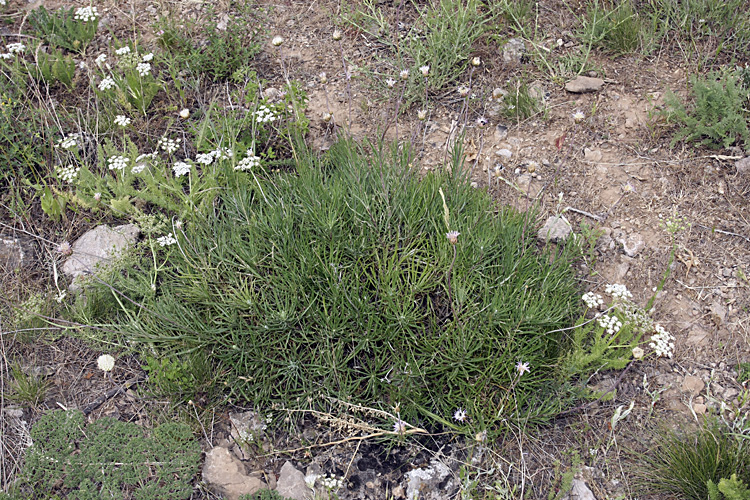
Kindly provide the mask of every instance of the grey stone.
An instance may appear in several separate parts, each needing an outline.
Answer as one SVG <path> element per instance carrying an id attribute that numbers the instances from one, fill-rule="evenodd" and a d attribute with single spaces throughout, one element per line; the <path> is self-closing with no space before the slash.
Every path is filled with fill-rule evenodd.
<path id="1" fill-rule="evenodd" d="M 593 150 L 589 148 L 584 148 L 584 158 L 586 161 L 597 162 L 601 161 L 603 157 L 603 153 L 599 150 Z"/>
<path id="2" fill-rule="evenodd" d="M 579 479 L 573 479 L 571 483 L 572 486 L 570 491 L 564 499 L 569 500 L 597 500 L 593 493 L 588 487 L 584 481 Z"/>
<path id="3" fill-rule="evenodd" d="M 112 261 L 120 253 L 135 242 L 140 232 L 134 224 L 127 224 L 111 228 L 105 225 L 98 226 L 82 235 L 72 246 L 72 253 L 63 264 L 62 270 L 65 274 L 74 279 L 80 276 L 92 274 L 98 265 L 105 264 Z"/>
<path id="4" fill-rule="evenodd" d="M 572 231 L 571 225 L 563 215 L 549 217 L 538 233 L 538 239 L 546 242 L 551 241 L 555 242 L 564 241 L 569 237 Z"/>
<path id="5" fill-rule="evenodd" d="M 689 375 L 684 378 L 681 387 L 682 391 L 690 394 L 694 396 L 698 395 L 705 387 L 705 383 L 698 377 Z"/>
<path id="6" fill-rule="evenodd" d="M 735 162 L 735 166 L 739 174 L 750 174 L 750 156 L 749 156 Z"/>
<path id="7" fill-rule="evenodd" d="M 594 92 L 600 90 L 604 83 L 603 79 L 581 76 L 579 76 L 565 84 L 565 88 L 568 92 L 575 93 L 581 93 Z"/>
<path id="8" fill-rule="evenodd" d="M 266 485 L 259 479 L 245 474 L 244 465 L 225 447 L 217 446 L 207 452 L 202 472 L 203 480 L 217 493 L 224 496 L 229 500 L 236 500 L 242 495 L 249 494 L 251 495 L 262 489 L 267 489 Z"/>
<path id="9" fill-rule="evenodd" d="M 0 237 L 0 269 L 9 272 L 30 264 L 33 253 L 33 247 L 30 239 L 19 237 Z"/>
<path id="10" fill-rule="evenodd" d="M 507 41 L 502 50 L 502 57 L 504 62 L 514 64 L 520 64 L 522 57 L 525 52 L 525 45 L 523 39 L 512 38 Z"/>
<path id="11" fill-rule="evenodd" d="M 404 474 L 407 482 L 406 495 L 407 500 L 446 500 L 452 497 L 452 491 L 455 486 L 451 478 L 447 484 L 440 484 L 451 475 L 451 470 L 443 463 L 433 458 L 429 467 L 415 469 Z"/>
<path id="12" fill-rule="evenodd" d="M 623 250 L 626 255 L 631 258 L 636 256 L 646 247 L 645 242 L 640 234 L 634 233 L 625 237 L 621 237 L 617 239 L 618 243 L 619 243 L 623 246 Z"/>
<path id="13" fill-rule="evenodd" d="M 305 475 L 293 466 L 291 462 L 286 461 L 281 469 L 277 482 L 276 492 L 285 498 L 291 498 L 295 500 L 308 500 L 312 499 L 314 494 L 313 490 L 309 488 L 305 480 Z"/>

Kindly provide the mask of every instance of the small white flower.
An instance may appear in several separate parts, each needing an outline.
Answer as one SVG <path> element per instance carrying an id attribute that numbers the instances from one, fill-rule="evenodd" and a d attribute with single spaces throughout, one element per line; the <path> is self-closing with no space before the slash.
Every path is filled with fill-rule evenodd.
<path id="1" fill-rule="evenodd" d="M 147 62 L 144 62 L 137 64 L 136 69 L 140 75 L 141 76 L 146 76 L 150 74 L 151 68 L 151 64 Z"/>
<path id="2" fill-rule="evenodd" d="M 335 41 L 338 41 L 342 39 L 342 34 L 340 30 L 336 29 L 337 30 L 334 30 L 332 37 Z"/>
<path id="3" fill-rule="evenodd" d="M 430 67 L 429 65 L 424 65 L 419 68 L 419 69 L 422 74 L 425 78 L 428 77 L 429 73 Z"/>
<path id="4" fill-rule="evenodd" d="M 98 86 L 99 90 L 101 91 L 105 91 L 110 89 L 116 86 L 116 84 L 113 78 L 111 77 L 106 77 L 101 80 L 101 81 Z"/>
<path id="5" fill-rule="evenodd" d="M 172 166 L 175 178 L 190 174 L 191 169 L 191 165 L 187 163 L 182 161 L 178 161 Z"/>
<path id="6" fill-rule="evenodd" d="M 530 372 L 530 367 L 528 362 L 526 362 L 518 361 L 518 362 L 515 367 L 518 372 L 520 378 L 524 373 Z"/>
<path id="7" fill-rule="evenodd" d="M 131 123 L 131 119 L 128 117 L 124 115 L 116 115 L 114 122 L 117 125 L 121 127 L 126 127 Z"/>
<path id="8" fill-rule="evenodd" d="M 556 43 L 557 47 L 562 47 L 564 42 L 563 41 L 562 39 L 557 39 Z"/>
<path id="9" fill-rule="evenodd" d="M 260 158 L 254 155 L 254 153 L 252 150 L 248 150 L 245 157 L 241 160 L 238 163 L 234 168 L 234 170 L 243 171 L 248 171 L 260 166 Z"/>
<path id="10" fill-rule="evenodd" d="M 481 61 L 480 57 L 477 56 L 472 59 L 471 64 L 472 66 L 477 67 L 481 65 Z"/>
<path id="11" fill-rule="evenodd" d="M 108 354 L 104 354 L 99 356 L 97 360 L 97 364 L 100 369 L 105 372 L 110 372 L 114 367 L 115 361 L 114 357 Z"/>
<path id="12" fill-rule="evenodd" d="M 603 298 L 599 295 L 592 292 L 587 292 L 582 296 L 582 300 L 587 307 L 591 309 L 595 309 L 602 305 L 603 305 Z"/>
<path id="13" fill-rule="evenodd" d="M 98 17 L 98 12 L 96 7 L 89 6 L 87 7 L 81 7 L 75 10 L 74 20 L 79 20 L 84 22 L 95 21 Z"/>
<path id="14" fill-rule="evenodd" d="M 385 82 L 389 89 L 394 87 L 396 82 L 394 79 L 390 78 L 385 81 Z"/>
<path id="15" fill-rule="evenodd" d="M 631 293 L 624 284 L 612 284 L 605 287 L 605 292 L 611 295 L 614 299 L 623 300 L 631 299 L 633 297 Z"/>
<path id="16" fill-rule="evenodd" d="M 4 59 L 7 60 L 12 58 L 13 56 L 14 55 L 8 52 L 9 53 L 0 53 L 0 59 Z"/>
<path id="17" fill-rule="evenodd" d="M 467 97 L 470 91 L 468 87 L 464 86 L 460 86 L 458 89 L 458 92 L 461 97 Z"/>
<path id="18" fill-rule="evenodd" d="M 446 234 L 446 238 L 447 237 L 450 243 L 454 245 L 457 244 L 459 234 L 461 233 L 457 231 L 451 231 L 447 233 Z"/>
<path id="19" fill-rule="evenodd" d="M 72 184 L 77 176 L 80 169 L 80 167 L 76 167 L 72 165 L 64 166 L 59 165 L 55 167 L 55 169 L 57 174 L 60 179 L 70 184 Z"/>
<path id="20" fill-rule="evenodd" d="M 172 232 L 168 234 L 157 238 L 157 243 L 162 247 L 170 246 L 177 243 L 177 241 Z"/>
<path id="21" fill-rule="evenodd" d="M 284 41 L 284 39 L 280 36 L 275 36 L 272 40 L 271 42 L 273 46 L 281 46 Z"/>
<path id="22" fill-rule="evenodd" d="M 409 76 L 409 72 L 407 69 L 403 69 L 405 70 L 400 71 L 399 76 L 401 80 L 407 80 Z"/>
<path id="23" fill-rule="evenodd" d="M 426 110 L 420 110 L 417 112 L 417 116 L 420 121 L 424 121 L 426 119 L 427 115 L 427 114 Z"/>
<path id="24" fill-rule="evenodd" d="M 322 117 L 323 122 L 328 123 L 333 119 L 333 115 L 329 112 L 327 112 L 323 114 Z"/>
<path id="25" fill-rule="evenodd" d="M 585 115 L 582 111 L 578 110 L 573 114 L 573 118 L 574 122 L 578 123 L 584 120 L 585 119 Z"/>
<path id="26" fill-rule="evenodd" d="M 184 119 L 185 119 L 189 118 L 190 114 L 190 110 L 187 108 L 185 108 L 180 111 L 179 116 Z"/>
<path id="27" fill-rule="evenodd" d="M 157 148 L 160 148 L 167 153 L 171 154 L 177 151 L 179 144 L 181 140 L 179 139 L 172 139 L 165 137 L 161 137 L 157 144 Z"/>
<path id="28" fill-rule="evenodd" d="M 26 47 L 23 43 L 17 42 L 15 43 L 11 43 L 6 46 L 6 50 L 10 53 L 20 53 L 24 51 Z"/>
<path id="29" fill-rule="evenodd" d="M 458 408 L 454 413 L 453 417 L 457 422 L 461 422 L 462 423 L 466 420 L 467 416 L 467 414 L 465 410 L 461 408 Z"/>
<path id="30" fill-rule="evenodd" d="M 112 156 L 107 159 L 108 167 L 111 170 L 118 170 L 122 171 L 126 167 L 129 162 L 129 158 L 122 156 Z"/>
<path id="31" fill-rule="evenodd" d="M 325 84 L 328 82 L 327 75 L 325 72 L 321 72 L 319 76 L 319 79 L 321 84 Z"/>
<path id="32" fill-rule="evenodd" d="M 649 345 L 655 352 L 658 357 L 667 357 L 672 358 L 675 346 L 674 341 L 674 337 L 662 327 L 659 325 L 654 325 L 655 334 L 651 336 L 651 341 Z"/>
<path id="33" fill-rule="evenodd" d="M 93 196 L 94 200 L 98 202 L 100 201 L 102 196 L 100 192 L 96 192 Z"/>
<path id="34" fill-rule="evenodd" d="M 149 62 L 153 60 L 154 56 L 154 54 L 152 53 L 147 53 L 142 57 L 142 61 L 145 62 Z"/>
<path id="35" fill-rule="evenodd" d="M 276 121 L 277 117 L 276 113 L 272 109 L 262 103 L 258 108 L 258 110 L 254 113 L 257 123 L 266 123 Z"/>
<path id="36" fill-rule="evenodd" d="M 130 47 L 128 46 L 123 46 L 115 51 L 116 54 L 119 55 L 125 55 L 130 53 L 131 51 Z"/>
<path id="37" fill-rule="evenodd" d="M 102 53 L 103 54 L 99 54 L 95 60 L 95 63 L 100 66 L 101 65 L 106 62 L 107 58 L 106 54 Z"/>
<path id="38" fill-rule="evenodd" d="M 80 137 L 81 137 L 79 133 L 72 133 L 74 134 L 69 134 L 64 138 L 58 139 L 56 146 L 66 150 L 70 150 L 71 148 L 79 146 L 79 141 Z"/>
<path id="39" fill-rule="evenodd" d="M 613 335 L 617 333 L 622 327 L 622 322 L 615 316 L 606 315 L 602 315 L 597 318 L 597 322 L 599 326 L 606 330 L 609 335 Z"/>

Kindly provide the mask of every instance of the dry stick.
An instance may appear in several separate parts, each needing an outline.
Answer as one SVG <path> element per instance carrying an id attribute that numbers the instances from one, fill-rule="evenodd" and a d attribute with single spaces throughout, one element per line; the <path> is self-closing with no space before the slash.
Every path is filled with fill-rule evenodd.
<path id="1" fill-rule="evenodd" d="M 737 237 L 741 238 L 750 243 L 750 238 L 740 234 L 708 227 L 700 224 L 695 224 L 698 226 L 702 228 L 706 229 L 710 231 Z"/>
<path id="2" fill-rule="evenodd" d="M 561 412 L 558 416 L 564 416 L 590 407 L 602 400 L 605 396 L 611 392 L 615 391 L 619 385 L 622 381 L 625 375 L 633 365 L 636 360 L 631 360 L 619 376 L 613 385 L 603 393 L 602 393 L 600 397 L 593 401 L 587 402 L 565 411 Z"/>
<path id="3" fill-rule="evenodd" d="M 135 377 L 128 380 L 124 383 L 112 389 L 111 389 L 83 408 L 84 415 L 88 415 L 114 396 L 124 393 L 133 386 L 147 379 L 144 377 Z"/>

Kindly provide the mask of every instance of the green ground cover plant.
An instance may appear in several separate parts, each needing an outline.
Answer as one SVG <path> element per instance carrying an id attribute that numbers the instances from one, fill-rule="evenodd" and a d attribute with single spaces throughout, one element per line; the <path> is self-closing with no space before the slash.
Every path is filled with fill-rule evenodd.
<path id="1" fill-rule="evenodd" d="M 142 254 L 131 267 L 111 276 L 118 295 L 105 286 L 88 305 L 119 312 L 104 319 L 129 342 L 152 346 L 159 354 L 200 352 L 212 360 L 232 396 L 253 402 L 259 408 L 278 406 L 296 408 L 322 395 L 366 405 L 400 408 L 401 417 L 416 422 L 430 415 L 447 422 L 458 408 L 466 408 L 473 422 L 488 425 L 507 418 L 541 422 L 554 415 L 569 397 L 552 381 L 561 349 L 561 333 L 547 333 L 568 325 L 579 309 L 578 285 L 569 265 L 578 254 L 576 244 L 536 252 L 532 219 L 509 209 L 494 206 L 485 195 L 471 188 L 457 162 L 453 174 L 436 174 L 419 181 L 409 166 L 408 151 L 373 148 L 367 154 L 351 142 L 340 142 L 322 160 L 306 157 L 294 174 L 270 176 L 226 190 L 218 200 L 222 209 L 176 232 L 177 245 Z M 153 262 L 163 262 L 154 281 Z M 121 292 L 134 302 L 118 299 Z"/>
<path id="2" fill-rule="evenodd" d="M 673 94 L 668 95 L 665 109 L 662 114 L 668 123 L 677 123 L 680 127 L 673 136 L 672 146 L 682 140 L 714 148 L 722 147 L 727 148 L 735 144 L 745 147 L 750 143 L 750 129 L 748 129 L 750 89 L 735 71 L 723 70 L 725 71 L 710 72 L 704 77 L 694 76 L 690 78 L 690 96 L 688 105 L 683 103 Z"/>
<path id="3" fill-rule="evenodd" d="M 186 499 L 191 496 L 193 479 L 198 471 L 201 451 L 188 426 L 180 423 L 163 423 L 146 435 L 140 426 L 105 417 L 88 424 L 83 413 L 77 410 L 62 411 L 58 410 L 44 414 L 31 430 L 32 445 L 27 452 L 20 479 L 8 497 L 15 499 L 39 498 L 46 497 L 78 499 L 110 498 L 157 499 L 169 498 Z"/>

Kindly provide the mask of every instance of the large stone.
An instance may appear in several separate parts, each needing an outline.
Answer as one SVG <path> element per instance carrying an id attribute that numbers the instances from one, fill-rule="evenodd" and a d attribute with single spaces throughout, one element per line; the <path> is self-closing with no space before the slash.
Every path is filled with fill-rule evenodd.
<path id="1" fill-rule="evenodd" d="M 525 52 L 525 45 L 523 39 L 512 38 L 507 41 L 502 50 L 502 57 L 504 62 L 515 65 L 520 64 L 522 58 Z"/>
<path id="2" fill-rule="evenodd" d="M 579 76 L 565 84 L 565 88 L 568 92 L 575 93 L 581 93 L 594 92 L 600 90 L 604 83 L 603 79 L 581 76 Z"/>
<path id="3" fill-rule="evenodd" d="M 276 492 L 284 498 L 290 498 L 296 500 L 310 500 L 314 497 L 314 492 L 306 483 L 304 474 L 293 466 L 291 462 L 286 461 L 282 467 L 277 481 Z"/>
<path id="4" fill-rule="evenodd" d="M 700 378 L 696 376 L 689 375 L 684 378 L 681 387 L 682 391 L 696 397 L 705 387 L 705 384 Z"/>
<path id="5" fill-rule="evenodd" d="M 567 496 L 563 498 L 566 500 L 597 500 L 593 493 L 588 487 L 584 481 L 579 479 L 573 479 L 571 483 L 571 489 Z"/>
<path id="6" fill-rule="evenodd" d="M 629 257 L 635 257 L 645 248 L 646 244 L 643 238 L 640 234 L 636 233 L 632 233 L 632 234 L 618 238 L 617 241 L 622 245 L 624 253 Z"/>
<path id="7" fill-rule="evenodd" d="M 28 265 L 32 262 L 33 247 L 30 239 L 19 237 L 0 237 L 0 271 L 9 272 Z"/>
<path id="8" fill-rule="evenodd" d="M 539 231 L 537 236 L 539 240 L 547 242 L 551 241 L 554 242 L 565 241 L 570 235 L 572 231 L 571 225 L 563 215 L 549 217 L 542 228 Z"/>
<path id="9" fill-rule="evenodd" d="M 111 228 L 105 225 L 98 226 L 82 235 L 72 246 L 72 253 L 63 264 L 62 270 L 65 274 L 74 279 L 80 276 L 93 274 L 98 266 L 112 261 L 124 250 L 135 242 L 140 232 L 134 224 L 128 224 Z"/>
<path id="10" fill-rule="evenodd" d="M 451 471 L 446 465 L 433 458 L 429 467 L 415 469 L 406 473 L 407 488 L 406 495 L 407 500 L 446 500 L 453 497 L 455 487 L 454 480 L 449 478 Z M 447 479 L 447 483 L 443 483 Z"/>
<path id="11" fill-rule="evenodd" d="M 225 447 L 217 446 L 207 452 L 202 473 L 203 479 L 213 491 L 224 496 L 229 500 L 236 500 L 242 495 L 247 494 L 251 495 L 262 489 L 267 489 L 266 485 L 258 478 L 246 475 L 243 464 Z"/>
<path id="12" fill-rule="evenodd" d="M 750 174 L 750 156 L 749 156 L 735 162 L 735 166 L 738 174 Z"/>

